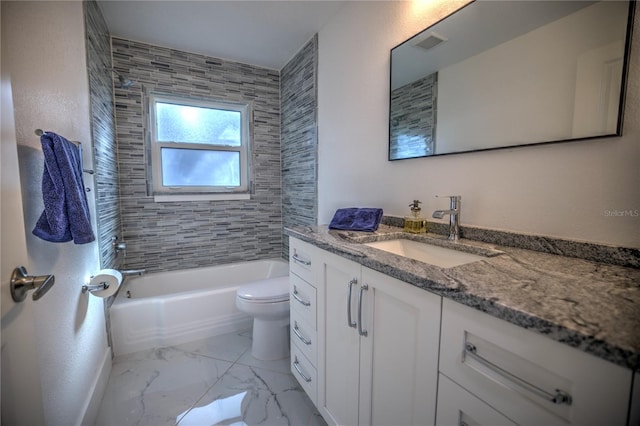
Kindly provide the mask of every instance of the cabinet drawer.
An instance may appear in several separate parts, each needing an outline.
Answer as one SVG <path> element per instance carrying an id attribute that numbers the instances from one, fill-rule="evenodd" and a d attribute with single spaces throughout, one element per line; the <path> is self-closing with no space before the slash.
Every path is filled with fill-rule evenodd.
<path id="1" fill-rule="evenodd" d="M 298 381 L 313 403 L 317 406 L 317 370 L 299 349 L 296 345 L 291 345 L 291 372 Z"/>
<path id="2" fill-rule="evenodd" d="M 290 274 L 290 306 L 292 311 L 296 310 L 301 318 L 305 320 L 313 329 L 316 329 L 316 312 L 317 308 L 316 295 L 316 289 L 308 283 L 295 274 Z"/>
<path id="3" fill-rule="evenodd" d="M 301 241 L 294 238 L 290 238 L 289 255 L 289 259 L 290 271 L 293 272 L 306 281 L 311 283 L 314 282 L 314 272 L 316 267 L 316 263 L 314 257 L 314 253 L 317 249 L 317 248 L 307 243 Z"/>
<path id="4" fill-rule="evenodd" d="M 306 356 L 311 363 L 315 366 L 317 365 L 317 335 L 316 330 L 303 319 L 298 311 L 294 309 L 295 310 L 291 310 L 290 327 L 291 328 L 290 333 L 292 345 L 296 345 L 301 352 Z"/>
<path id="5" fill-rule="evenodd" d="M 514 325 L 473 309 L 445 299 L 443 305 L 440 371 L 457 383 L 515 422 L 522 425 L 559 424 L 602 425 L 625 424 L 628 407 L 628 394 L 631 382 L 631 371 Z"/>
<path id="6" fill-rule="evenodd" d="M 500 413 L 440 373 L 438 383 L 437 417 L 436 422 L 437 425 L 503 426 L 515 426 L 516 424 Z"/>

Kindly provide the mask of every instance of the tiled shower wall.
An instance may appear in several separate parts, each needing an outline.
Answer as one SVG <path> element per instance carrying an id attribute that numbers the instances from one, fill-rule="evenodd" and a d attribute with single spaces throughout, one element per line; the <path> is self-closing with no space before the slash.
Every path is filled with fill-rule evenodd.
<path id="1" fill-rule="evenodd" d="M 435 145 L 435 140 L 437 96 L 437 72 L 420 79 L 392 91 L 391 96 L 391 114 L 390 119 L 391 123 L 390 140 L 390 158 L 394 159 L 430 155 L 434 153 Z"/>
<path id="2" fill-rule="evenodd" d="M 84 8 L 86 44 L 90 96 L 91 128 L 93 141 L 95 192 L 98 229 L 97 234 L 102 268 L 118 268 L 118 260 L 111 241 L 113 236 L 120 235 L 120 226 L 118 178 L 113 100 L 113 90 L 111 66 L 111 51 L 110 34 L 96 1 L 84 1 Z M 92 179 L 90 175 L 85 174 L 84 179 Z"/>
<path id="3" fill-rule="evenodd" d="M 282 183 L 283 187 L 282 208 L 283 226 L 306 225 L 315 225 L 317 216 L 317 66 L 318 38 L 316 34 L 283 68 L 281 72 L 281 134 L 282 156 Z M 288 236 L 283 236 L 283 257 L 288 258 Z"/>
<path id="4" fill-rule="evenodd" d="M 125 263 L 126 268 L 145 268 L 149 271 L 173 270 L 250 260 L 280 257 L 282 241 L 281 176 L 280 149 L 280 75 L 277 71 L 112 37 L 113 63 L 115 68 L 135 83 L 128 89 L 115 89 L 116 122 L 123 236 L 127 244 Z M 146 169 L 148 161 L 145 148 L 146 110 L 146 97 L 151 92 L 204 99 L 241 102 L 251 102 L 253 107 L 253 126 L 251 134 L 251 155 L 253 190 L 250 200 L 170 202 L 157 203 L 147 194 Z"/>

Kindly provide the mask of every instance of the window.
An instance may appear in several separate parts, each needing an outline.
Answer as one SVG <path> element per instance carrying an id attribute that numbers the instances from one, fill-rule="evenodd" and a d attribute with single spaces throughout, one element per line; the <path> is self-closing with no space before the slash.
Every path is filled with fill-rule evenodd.
<path id="1" fill-rule="evenodd" d="M 243 104 L 199 101 L 161 96 L 151 96 L 150 100 L 152 176 L 154 195 L 181 194 L 248 194 L 249 190 L 248 156 L 249 134 L 249 105 Z"/>

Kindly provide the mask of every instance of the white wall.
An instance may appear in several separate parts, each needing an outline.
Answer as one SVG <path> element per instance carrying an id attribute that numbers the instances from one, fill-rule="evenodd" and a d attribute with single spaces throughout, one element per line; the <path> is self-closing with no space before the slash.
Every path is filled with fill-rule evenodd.
<path id="1" fill-rule="evenodd" d="M 390 215 L 406 215 L 410 201 L 416 198 L 422 199 L 425 213 L 448 206 L 445 200 L 433 198 L 437 194 L 455 194 L 463 197 L 461 220 L 463 224 L 640 248 L 640 216 L 612 216 L 612 211 L 640 210 L 640 29 L 640 13 L 636 18 L 623 133 L 622 137 L 530 147 L 387 162 L 388 126 L 389 50 L 418 31 L 441 19 L 466 2 L 451 3 L 436 0 L 429 2 L 348 2 L 319 33 L 319 142 L 318 223 L 328 223 L 337 208 L 349 206 L 380 206 Z"/>
<path id="2" fill-rule="evenodd" d="M 42 209 L 40 184 L 43 158 L 38 137 L 33 134 L 36 128 L 52 130 L 74 140 L 82 141 L 86 169 L 92 167 L 88 82 L 86 60 L 83 9 L 82 2 L 12 2 L 2 1 L 2 21 L 3 37 L 8 37 L 7 48 L 2 50 L 2 67 L 7 69 L 11 76 L 15 112 L 16 134 L 21 156 L 21 168 L 30 274 L 55 274 L 55 286 L 35 304 L 35 311 L 45 422 L 52 425 L 93 424 L 97 402 L 90 399 L 102 371 L 107 373 L 110 366 L 110 352 L 107 345 L 103 300 L 81 294 L 81 287 L 99 268 L 97 242 L 81 245 L 45 242 L 33 236 L 31 231 Z M 94 198 L 90 194 L 89 199 L 94 231 L 96 230 Z M 85 184 L 93 190 L 92 178 L 85 175 Z"/>

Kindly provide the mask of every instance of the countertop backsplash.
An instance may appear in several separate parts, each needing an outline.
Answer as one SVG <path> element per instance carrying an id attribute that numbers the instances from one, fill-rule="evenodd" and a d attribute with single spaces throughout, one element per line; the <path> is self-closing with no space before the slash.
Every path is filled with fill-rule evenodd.
<path id="1" fill-rule="evenodd" d="M 460 225 L 461 238 L 509 247 L 518 248 L 552 254 L 627 267 L 640 268 L 640 249 L 614 246 L 587 242 L 583 242 L 552 237 L 518 233 L 507 231 Z M 428 221 L 427 232 L 442 235 L 448 235 L 449 225 L 445 223 Z M 395 216 L 384 216 L 381 223 L 393 227 L 404 228 L 404 218 Z"/>

